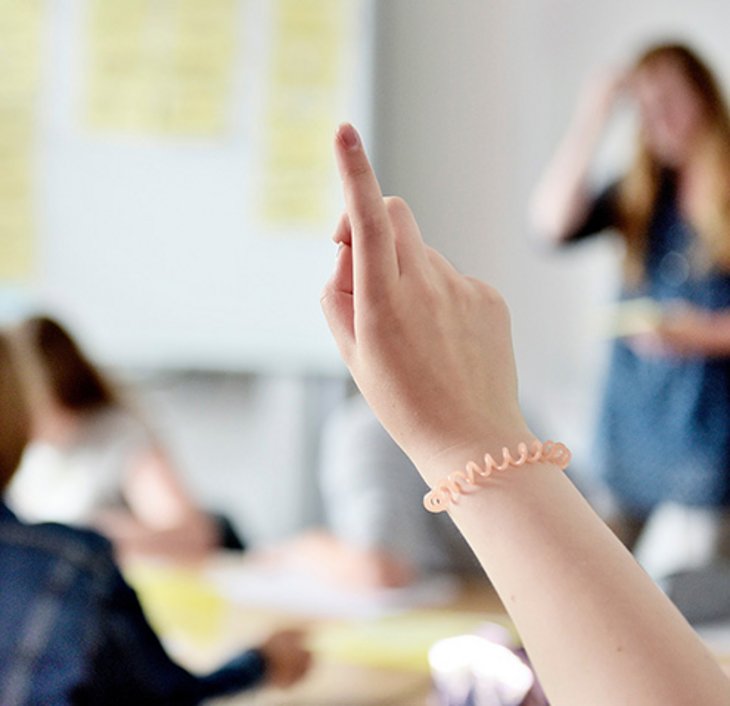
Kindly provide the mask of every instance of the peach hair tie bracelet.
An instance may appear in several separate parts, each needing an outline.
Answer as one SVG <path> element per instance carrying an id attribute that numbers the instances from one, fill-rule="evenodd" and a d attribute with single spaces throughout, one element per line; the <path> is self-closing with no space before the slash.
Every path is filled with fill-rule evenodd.
<path id="1" fill-rule="evenodd" d="M 447 510 L 449 505 L 458 503 L 459 496 L 478 489 L 492 473 L 506 470 L 509 466 L 518 467 L 528 464 L 544 462 L 554 464 L 565 471 L 571 460 L 571 451 L 563 443 L 548 441 L 544 442 L 534 441 L 529 449 L 526 443 L 517 444 L 518 455 L 515 459 L 507 447 L 502 448 L 502 461 L 498 464 L 490 454 L 485 454 L 483 467 L 472 461 L 467 463 L 464 471 L 454 471 L 429 491 L 424 497 L 424 507 L 429 511 L 435 513 Z"/>

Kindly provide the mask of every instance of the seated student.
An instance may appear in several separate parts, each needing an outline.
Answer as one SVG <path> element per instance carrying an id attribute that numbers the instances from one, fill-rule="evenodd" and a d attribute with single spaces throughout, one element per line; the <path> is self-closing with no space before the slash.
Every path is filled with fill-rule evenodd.
<path id="1" fill-rule="evenodd" d="M 193 676 L 170 659 L 147 622 L 134 592 L 125 582 L 113 560 L 109 542 L 92 532 L 54 524 L 30 525 L 19 522 L 0 497 L 0 703 L 4 706 L 93 704 L 148 705 L 193 705 L 204 699 L 232 693 L 266 683 L 287 687 L 300 679 L 308 669 L 309 655 L 301 646 L 302 635 L 292 631 L 276 633 L 259 648 L 245 652 L 214 673 L 203 676 Z M 28 418 L 6 339 L 0 336 L 0 494 L 11 480 L 28 438 Z"/>
<path id="2" fill-rule="evenodd" d="M 400 587 L 434 573 L 473 574 L 480 567 L 465 542 L 447 516 L 424 513 L 419 499 L 429 489 L 414 470 L 411 462 L 383 428 L 361 395 L 355 395 L 336 407 L 326 422 L 322 436 L 320 482 L 325 518 L 325 529 L 309 531 L 275 551 L 281 557 L 300 566 L 309 567 L 325 579 L 354 590 Z"/>
<path id="3" fill-rule="evenodd" d="M 517 383 L 507 307 L 497 292 L 474 278 L 462 276 L 437 252 L 425 246 L 412 213 L 401 199 L 384 199 L 355 130 L 347 124 L 337 132 L 336 153 L 343 180 L 347 210 L 334 237 L 341 246 L 333 275 L 322 294 L 322 306 L 343 357 L 371 408 L 433 490 L 428 503 L 432 510 L 446 510 L 472 547 L 514 621 L 551 704 L 563 706 L 689 706 L 724 706 L 730 702 L 730 681 L 684 619 L 589 506 L 561 470 L 568 456 L 560 445 L 537 446 L 517 403 Z M 454 473 L 489 468 L 486 452 L 501 460 L 504 447 L 528 462 L 474 476 L 474 484 Z M 529 458 L 521 452 L 520 444 L 529 444 Z"/>
<path id="4" fill-rule="evenodd" d="M 25 320 L 12 331 L 13 350 L 18 361 L 31 418 L 32 439 L 8 493 L 9 504 L 21 518 L 29 522 L 53 521 L 80 526 L 91 526 L 110 538 L 119 552 L 185 555 L 196 555 L 218 546 L 242 547 L 229 526 L 199 509 L 187 492 L 167 455 L 154 435 L 110 382 L 87 358 L 68 332 L 57 321 L 41 316 Z"/>

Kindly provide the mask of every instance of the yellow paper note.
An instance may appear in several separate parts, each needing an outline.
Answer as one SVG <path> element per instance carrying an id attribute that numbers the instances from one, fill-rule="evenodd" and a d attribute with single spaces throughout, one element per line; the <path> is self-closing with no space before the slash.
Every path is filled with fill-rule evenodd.
<path id="1" fill-rule="evenodd" d="M 41 0 L 27 0 L 23 2 L 0 0 L 0 90 L 0 161 L 2 165 L 0 176 L 0 280 L 18 282 L 29 278 L 34 270 L 35 254 L 33 185 L 32 165 L 34 156 L 34 118 L 40 77 L 42 50 L 41 44 L 45 5 Z"/>
<path id="2" fill-rule="evenodd" d="M 256 210 L 264 227 L 275 229 L 281 227 L 293 229 L 301 225 L 313 231 L 334 219 L 332 195 L 337 183 L 333 161 L 330 156 L 330 143 L 333 126 L 341 115 L 349 86 L 352 47 L 356 46 L 353 21 L 358 5 L 354 0 L 275 0 L 272 4 L 271 52 L 267 82 L 268 87 L 261 144 L 259 171 L 261 178 L 257 180 Z"/>
<path id="3" fill-rule="evenodd" d="M 89 57 L 85 107 L 88 124 L 96 130 L 203 136 L 221 134 L 228 125 L 235 56 L 238 49 L 237 14 L 241 4 L 233 0 L 135 0 L 123 3 L 92 0 L 88 31 Z"/>
<path id="4" fill-rule="evenodd" d="M 219 640 L 223 630 L 228 609 L 228 602 L 196 572 L 192 570 L 163 564 L 139 563 L 125 569 L 125 577 L 136 590 L 148 618 L 155 629 L 163 638 L 182 640 L 199 648 L 213 645 Z"/>

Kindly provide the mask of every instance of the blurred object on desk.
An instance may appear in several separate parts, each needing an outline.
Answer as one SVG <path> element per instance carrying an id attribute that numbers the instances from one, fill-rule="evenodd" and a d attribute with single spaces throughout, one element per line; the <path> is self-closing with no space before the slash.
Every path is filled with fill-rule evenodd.
<path id="1" fill-rule="evenodd" d="M 217 589 L 231 601 L 281 610 L 287 613 L 311 617 L 340 618 L 361 618 L 388 615 L 427 606 L 440 606 L 449 604 L 458 598 L 460 585 L 457 579 L 448 575 L 436 575 L 406 587 L 374 589 L 359 591 L 342 588 L 320 578 L 308 571 L 285 568 L 249 559 L 215 564 L 206 571 L 206 576 Z"/>
<path id="2" fill-rule="evenodd" d="M 429 674 L 428 654 L 432 646 L 439 641 L 477 631 L 487 620 L 500 621 L 506 626 L 510 623 L 502 615 L 446 610 L 423 610 L 369 620 L 350 621 L 323 625 L 316 632 L 312 645 L 315 652 L 331 660 L 366 667 L 395 669 Z"/>
<path id="3" fill-rule="evenodd" d="M 478 635 L 461 635 L 436 642 L 429 651 L 429 662 L 440 706 L 520 706 L 535 682 L 532 670 L 507 647 Z"/>

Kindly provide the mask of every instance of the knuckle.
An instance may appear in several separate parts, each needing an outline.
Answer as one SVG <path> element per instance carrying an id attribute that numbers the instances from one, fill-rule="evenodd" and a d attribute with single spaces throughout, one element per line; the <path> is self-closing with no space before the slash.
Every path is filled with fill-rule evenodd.
<path id="1" fill-rule="evenodd" d="M 505 299 L 497 289 L 474 277 L 467 276 L 464 279 L 468 284 L 471 291 L 471 295 L 477 305 L 487 310 L 494 316 L 500 316 L 509 319 L 509 309 Z"/>
<path id="2" fill-rule="evenodd" d="M 389 196 L 384 198 L 386 209 L 391 217 L 396 217 L 405 214 L 410 213 L 410 209 L 405 200 L 399 196 Z"/>
<path id="3" fill-rule="evenodd" d="M 326 285 L 320 292 L 319 298 L 320 306 L 325 309 L 326 304 L 331 292 Z"/>
<path id="4" fill-rule="evenodd" d="M 359 226 L 366 232 L 370 233 L 379 232 L 383 226 L 382 220 L 378 214 L 368 210 L 359 214 L 358 221 Z"/>
<path id="5" fill-rule="evenodd" d="M 499 307 L 507 307 L 504 299 L 499 291 L 490 285 L 476 280 L 476 282 L 480 285 L 481 295 L 484 301 L 489 304 Z"/>
<path id="6" fill-rule="evenodd" d="M 323 287 L 320 292 L 319 301 L 323 309 L 328 306 L 335 291 L 332 281 L 328 281 Z"/>
<path id="7" fill-rule="evenodd" d="M 437 272 L 439 272 L 443 269 L 445 261 L 442 255 L 437 251 L 431 247 L 426 247 L 426 253 L 427 259 L 432 268 Z"/>
<path id="8" fill-rule="evenodd" d="M 505 321 L 509 322 L 511 317 L 508 305 L 504 298 L 494 289 L 493 293 L 488 300 L 488 303 L 495 316 L 499 317 Z"/>
<path id="9" fill-rule="evenodd" d="M 358 161 L 353 163 L 348 164 L 345 170 L 346 175 L 353 180 L 359 179 L 369 174 L 370 168 L 368 164 L 362 161 Z"/>

